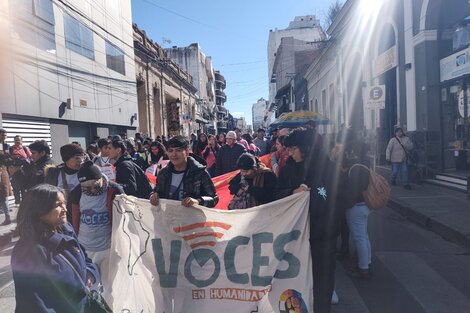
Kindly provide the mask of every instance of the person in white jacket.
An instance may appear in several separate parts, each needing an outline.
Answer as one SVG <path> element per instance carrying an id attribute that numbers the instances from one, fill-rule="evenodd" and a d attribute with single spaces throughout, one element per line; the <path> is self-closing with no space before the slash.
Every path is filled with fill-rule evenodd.
<path id="1" fill-rule="evenodd" d="M 391 180 L 392 185 L 396 185 L 396 180 L 399 172 L 401 172 L 401 181 L 405 189 L 411 189 L 409 179 L 407 159 L 409 154 L 413 148 L 413 144 L 409 137 L 406 136 L 402 128 L 396 128 L 394 137 L 390 139 L 386 151 L 386 160 L 391 163 L 392 167 L 392 171 Z"/>

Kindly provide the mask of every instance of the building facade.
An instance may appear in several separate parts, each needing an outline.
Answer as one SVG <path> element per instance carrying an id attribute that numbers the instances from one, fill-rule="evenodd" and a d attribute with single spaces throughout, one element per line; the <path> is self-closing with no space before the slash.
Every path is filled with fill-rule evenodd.
<path id="1" fill-rule="evenodd" d="M 138 126 L 134 56 L 132 34 L 131 0 L 104 1 L 88 0 L 10 0 L 1 2 L 2 36 L 1 46 L 2 54 L 0 105 L 2 127 L 7 129 L 11 141 L 16 134 L 22 135 L 26 144 L 38 139 L 44 139 L 51 143 L 53 156 L 58 156 L 60 146 L 77 140 L 84 147 L 90 142 L 92 135 L 107 136 L 111 134 L 126 133 L 131 137 Z"/>
<path id="2" fill-rule="evenodd" d="M 348 0 L 327 31 L 329 39 L 322 50 L 321 55 L 309 68 L 305 76 L 308 83 L 309 108 L 328 117 L 334 123 L 318 128 L 321 132 L 334 136 L 342 127 L 349 127 L 370 146 L 370 154 L 379 165 L 385 163 L 385 148 L 396 127 L 403 127 L 414 142 L 422 164 L 430 169 L 441 171 L 455 170 L 457 157 L 464 154 L 469 141 L 468 130 L 468 105 L 466 81 L 469 72 L 464 69 L 467 59 L 468 36 L 464 35 L 470 11 L 469 1 L 459 0 L 450 2 L 438 0 L 388 1 L 366 6 L 364 1 Z M 378 102 L 374 101 L 375 93 L 378 89 L 383 92 Z"/>
<path id="3" fill-rule="evenodd" d="M 319 51 L 323 45 L 323 42 L 314 43 L 307 41 L 299 40 L 292 37 L 283 37 L 277 51 L 273 67 L 273 72 L 275 76 L 276 92 L 273 103 L 271 105 L 270 110 L 275 111 L 275 116 L 279 117 L 282 113 L 307 109 L 307 103 L 308 93 L 307 84 L 304 75 L 309 67 L 319 55 Z"/>
<path id="4" fill-rule="evenodd" d="M 247 121 L 246 123 L 245 117 L 240 117 L 236 119 L 236 128 L 240 129 L 241 130 L 243 134 L 247 132 L 248 128 Z"/>
<path id="5" fill-rule="evenodd" d="M 277 91 L 276 76 L 275 72 L 273 70 L 278 48 L 280 46 L 282 38 L 287 37 L 291 37 L 294 39 L 301 40 L 306 42 L 313 43 L 324 40 L 325 35 L 320 25 L 320 21 L 313 15 L 307 15 L 305 16 L 296 16 L 293 21 L 291 21 L 286 29 L 278 29 L 270 30 L 269 34 L 267 51 L 268 57 L 268 78 L 270 82 L 269 85 L 269 104 L 273 103 Z M 285 76 L 285 72 L 281 74 Z"/>
<path id="6" fill-rule="evenodd" d="M 252 109 L 252 128 L 255 132 L 260 128 L 266 129 L 269 125 L 271 118 L 271 114 L 273 113 L 269 111 L 269 102 L 263 98 L 260 98 L 257 102 L 253 104 Z"/>
<path id="7" fill-rule="evenodd" d="M 216 124 L 217 122 L 217 133 L 226 132 L 228 131 L 228 111 L 225 107 L 225 102 L 227 101 L 227 97 L 224 91 L 226 87 L 226 81 L 224 76 L 219 71 L 215 71 L 215 85 L 216 101 L 217 119 Z"/>
<path id="8" fill-rule="evenodd" d="M 154 138 L 162 135 L 167 136 L 182 135 L 188 138 L 190 134 L 196 130 L 195 116 L 196 104 L 196 94 L 197 90 L 193 85 L 192 77 L 166 56 L 164 49 L 147 37 L 145 31 L 141 30 L 134 23 L 134 43 L 136 70 L 139 128 L 140 132 Z"/>
<path id="9" fill-rule="evenodd" d="M 196 130 L 198 133 L 202 132 L 215 134 L 217 125 L 217 116 L 215 88 L 215 76 L 211 57 L 204 55 L 198 43 L 194 43 L 186 47 L 175 47 L 165 49 L 167 57 L 179 65 L 182 69 L 190 74 L 193 79 L 193 85 L 197 90 L 197 99 L 195 113 Z"/>

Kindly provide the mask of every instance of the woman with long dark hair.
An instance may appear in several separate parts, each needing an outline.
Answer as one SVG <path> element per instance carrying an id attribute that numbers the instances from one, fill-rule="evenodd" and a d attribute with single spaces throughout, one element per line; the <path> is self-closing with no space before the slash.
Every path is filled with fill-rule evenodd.
<path id="1" fill-rule="evenodd" d="M 216 137 L 213 135 L 209 135 L 208 140 L 209 143 L 203 152 L 203 157 L 207 164 L 207 168 L 209 173 L 210 173 L 211 177 L 215 177 L 215 166 L 218 153 L 220 148 L 218 144 L 217 145 Z"/>
<path id="2" fill-rule="evenodd" d="M 205 133 L 201 133 L 198 137 L 198 142 L 193 152 L 195 154 L 200 157 L 204 156 L 202 154 L 208 144 L 208 138 L 206 134 Z"/>
<path id="3" fill-rule="evenodd" d="M 168 160 L 165 147 L 161 142 L 157 141 L 153 141 L 150 145 L 147 156 L 148 167 L 150 167 L 156 165 L 161 167 L 159 168 L 155 168 L 155 172 L 152 174 L 155 175 L 160 170 L 162 165 L 162 161 L 167 160 Z"/>
<path id="4" fill-rule="evenodd" d="M 153 141 L 150 145 L 149 149 L 148 150 L 148 156 L 147 160 L 149 165 L 157 164 L 162 160 L 166 158 L 166 150 L 164 146 L 161 142 L 157 141 Z"/>
<path id="5" fill-rule="evenodd" d="M 16 307 L 16 313 L 44 312 L 84 312 L 87 299 L 85 284 L 88 288 L 100 282 L 98 271 L 96 267 L 87 256 L 84 249 L 79 243 L 71 225 L 67 223 L 66 204 L 63 190 L 55 186 L 44 184 L 40 184 L 28 190 L 19 208 L 17 219 L 17 230 L 20 238 L 12 251 L 11 263 L 15 285 Z"/>
<path id="6" fill-rule="evenodd" d="M 220 133 L 216 136 L 216 137 L 218 145 L 221 147 L 226 144 L 226 133 L 224 132 Z"/>
<path id="7" fill-rule="evenodd" d="M 331 164 L 322 150 L 322 146 L 313 130 L 300 128 L 294 130 L 284 139 L 284 145 L 288 150 L 290 156 L 285 165 L 281 170 L 278 181 L 278 194 L 280 198 L 301 192 L 309 192 L 310 196 L 309 212 L 310 224 L 310 244 L 312 256 L 314 295 L 314 312 L 330 312 L 330 308 L 334 287 L 336 256 L 336 238 L 339 233 L 340 220 L 346 208 L 339 201 L 345 191 L 340 188 L 337 166 Z"/>

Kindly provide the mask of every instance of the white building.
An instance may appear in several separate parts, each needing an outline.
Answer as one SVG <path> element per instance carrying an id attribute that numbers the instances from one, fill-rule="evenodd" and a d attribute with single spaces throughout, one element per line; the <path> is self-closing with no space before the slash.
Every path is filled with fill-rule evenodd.
<path id="1" fill-rule="evenodd" d="M 165 50 L 168 58 L 169 58 L 177 64 L 185 71 L 191 75 L 193 79 L 193 86 L 197 88 L 197 95 L 200 100 L 196 106 L 195 119 L 199 126 L 198 131 L 202 131 L 210 133 L 215 133 L 216 126 L 215 105 L 215 76 L 211 57 L 204 55 L 198 43 L 194 43 L 186 47 L 173 47 Z"/>
<path id="2" fill-rule="evenodd" d="M 4 54 L 0 60 L 0 90 L 0 120 L 9 133 L 10 140 L 17 134 L 22 135 L 26 144 L 36 139 L 44 139 L 52 143 L 52 154 L 59 155 L 59 147 L 74 140 L 84 145 L 88 144 L 92 135 L 107 136 L 111 134 L 126 132 L 131 136 L 138 125 L 131 6 L 131 0 L 7 0 L 0 3 L 2 34 L 0 50 Z"/>
<path id="3" fill-rule="evenodd" d="M 242 130 L 242 133 L 246 133 L 247 129 L 247 123 L 245 119 L 245 117 L 239 117 L 238 119 L 237 117 L 236 128 L 238 128 Z"/>
<path id="4" fill-rule="evenodd" d="M 253 104 L 252 109 L 252 119 L 253 131 L 257 132 L 256 131 L 260 128 L 262 128 L 266 129 L 270 122 L 270 117 L 272 112 L 269 112 L 269 105 L 268 101 L 263 98 L 260 98 L 257 102 Z"/>
<path id="5" fill-rule="evenodd" d="M 273 76 L 273 69 L 277 51 L 279 46 L 281 43 L 281 39 L 285 37 L 292 37 L 295 39 L 313 43 L 314 42 L 322 41 L 325 36 L 323 31 L 320 25 L 320 21 L 313 15 L 308 15 L 304 16 L 296 16 L 293 22 L 292 20 L 286 29 L 280 29 L 270 30 L 267 49 L 268 59 L 268 78 L 270 82 L 269 87 L 269 104 L 273 103 L 276 93 L 276 86 L 275 79 Z"/>

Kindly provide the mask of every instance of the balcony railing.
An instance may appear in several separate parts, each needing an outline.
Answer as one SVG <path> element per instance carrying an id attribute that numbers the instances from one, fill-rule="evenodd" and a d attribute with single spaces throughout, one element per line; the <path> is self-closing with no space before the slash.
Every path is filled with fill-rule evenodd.
<path id="1" fill-rule="evenodd" d="M 217 110 L 218 112 L 226 114 L 227 113 L 227 109 L 223 106 L 219 105 L 217 105 Z"/>
<path id="2" fill-rule="evenodd" d="M 217 128 L 227 128 L 228 126 L 228 122 L 226 121 L 218 121 L 217 124 Z"/>
<path id="3" fill-rule="evenodd" d="M 223 91 L 219 90 L 216 90 L 216 97 L 221 98 L 224 103 L 227 99 L 227 96 L 226 95 Z"/>
<path id="4" fill-rule="evenodd" d="M 218 83 L 222 84 L 223 85 L 222 89 L 225 89 L 226 84 L 226 80 L 225 80 L 224 76 L 219 73 L 215 72 L 215 82 Z"/>

